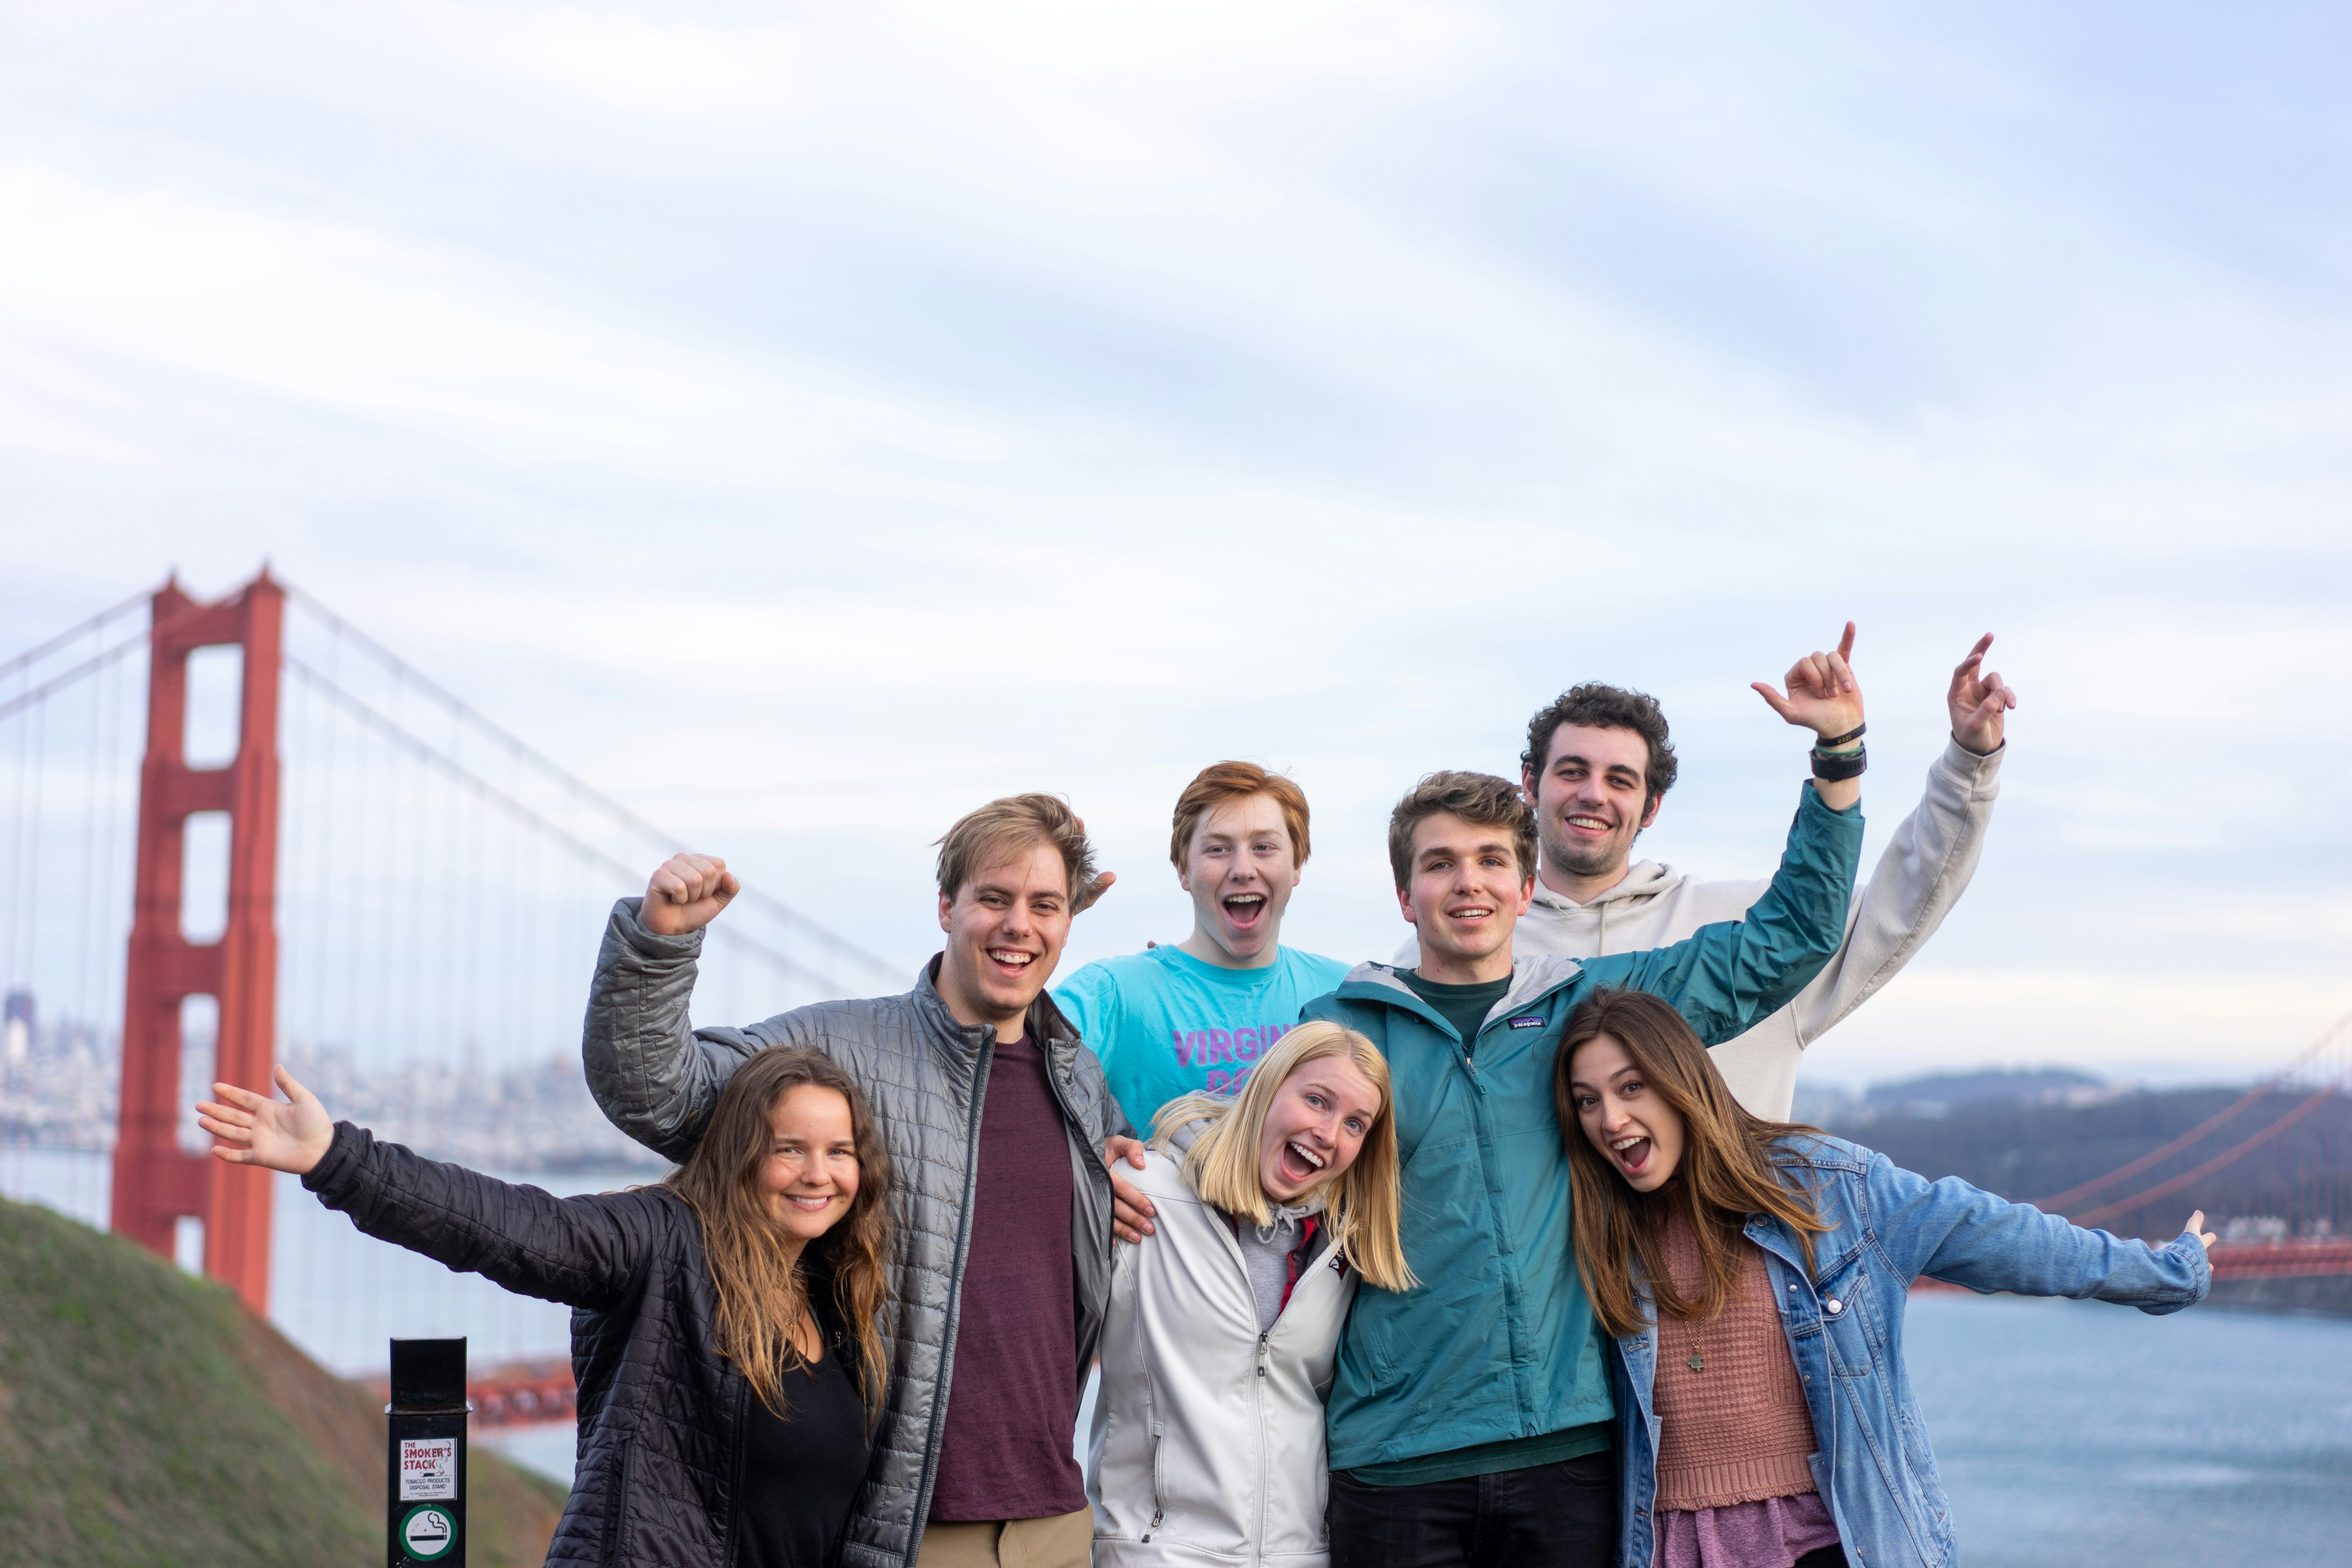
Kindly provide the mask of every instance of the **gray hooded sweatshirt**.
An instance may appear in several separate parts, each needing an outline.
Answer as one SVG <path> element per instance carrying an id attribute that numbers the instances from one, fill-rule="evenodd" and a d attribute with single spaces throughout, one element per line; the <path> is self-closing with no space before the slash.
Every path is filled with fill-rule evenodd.
<path id="1" fill-rule="evenodd" d="M 1802 1050 L 1882 988 L 1934 933 L 1972 879 L 1996 795 L 2003 747 L 1981 757 L 1950 741 L 1929 772 L 1925 797 L 1897 828 L 1868 880 L 1854 894 L 1844 943 L 1813 981 L 1786 1006 L 1710 1052 L 1737 1099 L 1751 1112 L 1773 1121 L 1790 1118 Z M 1644 860 L 1630 867 L 1622 881 L 1580 905 L 1538 882 L 1531 909 L 1517 924 L 1513 950 L 1519 955 L 1548 953 L 1579 960 L 1670 945 L 1710 923 L 1738 920 L 1769 887 L 1769 879 L 1702 881 L 1664 864 Z M 1396 956 L 1401 966 L 1419 963 L 1418 942 L 1409 937 Z"/>

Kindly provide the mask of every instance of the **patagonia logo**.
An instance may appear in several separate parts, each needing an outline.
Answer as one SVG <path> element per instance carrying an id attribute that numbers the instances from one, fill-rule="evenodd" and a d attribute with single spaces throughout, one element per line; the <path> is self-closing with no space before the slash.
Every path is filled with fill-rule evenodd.
<path id="1" fill-rule="evenodd" d="M 1507 1021 L 1507 1026 L 1513 1029 L 1539 1028 L 1546 1026 L 1548 1019 L 1538 1016 L 1522 1016 L 1511 1017 Z"/>

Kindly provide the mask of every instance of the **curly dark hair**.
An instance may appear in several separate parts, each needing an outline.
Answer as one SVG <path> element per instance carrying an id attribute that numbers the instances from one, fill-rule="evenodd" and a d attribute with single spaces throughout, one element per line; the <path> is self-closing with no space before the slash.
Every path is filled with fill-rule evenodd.
<path id="1" fill-rule="evenodd" d="M 1647 693 L 1587 681 L 1570 689 L 1529 720 L 1527 748 L 1521 758 L 1523 776 L 1538 779 L 1549 763 L 1551 742 L 1559 725 L 1629 730 L 1644 738 L 1648 748 L 1648 763 L 1644 771 L 1645 809 L 1655 805 L 1675 784 L 1678 763 L 1669 738 L 1669 726 L 1656 700 Z"/>
<path id="2" fill-rule="evenodd" d="M 1507 780 L 1476 772 L 1445 771 L 1426 775 L 1392 810 L 1389 833 L 1389 850 L 1396 886 L 1401 889 L 1410 886 L 1413 832 L 1420 822 L 1434 815 L 1450 814 L 1475 826 L 1507 828 L 1511 832 L 1520 878 L 1533 877 L 1537 863 L 1536 822 L 1518 788 Z"/>

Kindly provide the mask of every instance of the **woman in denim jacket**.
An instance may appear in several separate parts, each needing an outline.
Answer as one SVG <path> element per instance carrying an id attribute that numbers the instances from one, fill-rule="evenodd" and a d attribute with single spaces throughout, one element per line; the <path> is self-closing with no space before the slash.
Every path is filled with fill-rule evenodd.
<path id="1" fill-rule="evenodd" d="M 1735 1101 L 1698 1038 L 1668 1004 L 1643 993 L 1603 991 L 1584 1001 L 1565 1026 L 1555 1083 L 1571 1168 L 1577 1260 L 1598 1320 L 1612 1336 L 1622 1497 L 1618 1568 L 1948 1568 L 1958 1561 L 1948 1504 L 1902 1360 L 1906 1292 L 1922 1274 L 1988 1291 L 2104 1300 L 2163 1315 L 2201 1300 L 2211 1281 L 2201 1212 L 2165 1247 L 2083 1228 L 1951 1178 L 1931 1182 L 1845 1140 L 1753 1117 Z"/>

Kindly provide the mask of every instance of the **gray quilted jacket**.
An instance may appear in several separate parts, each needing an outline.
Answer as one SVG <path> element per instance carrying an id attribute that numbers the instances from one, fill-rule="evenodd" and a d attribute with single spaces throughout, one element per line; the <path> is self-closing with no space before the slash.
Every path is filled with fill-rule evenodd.
<path id="1" fill-rule="evenodd" d="M 742 1028 L 689 1028 L 688 1013 L 702 933 L 667 938 L 646 930 L 635 898 L 617 903 L 604 936 L 583 1030 L 583 1058 L 590 1089 L 610 1121 L 633 1138 L 671 1160 L 682 1160 L 697 1142 L 726 1078 L 754 1051 L 791 1045 L 825 1051 L 856 1077 L 884 1128 L 894 1165 L 894 1279 L 886 1328 L 891 1350 L 890 1383 L 870 1468 L 848 1527 L 841 1560 L 847 1568 L 913 1568 L 928 1515 L 950 1385 L 982 1107 L 995 1040 L 992 1029 L 957 1023 L 934 987 L 935 958 L 904 995 L 812 1005 Z M 1032 1037 L 1045 1043 L 1053 1088 L 1066 1121 L 1074 1174 L 1073 1236 L 1077 1337 L 1072 1354 L 1081 1382 L 1095 1355 L 1109 1293 L 1113 1237 L 1110 1179 L 1098 1150 L 1108 1135 L 1132 1135 L 1095 1058 L 1044 993 L 1027 1018 Z"/>

